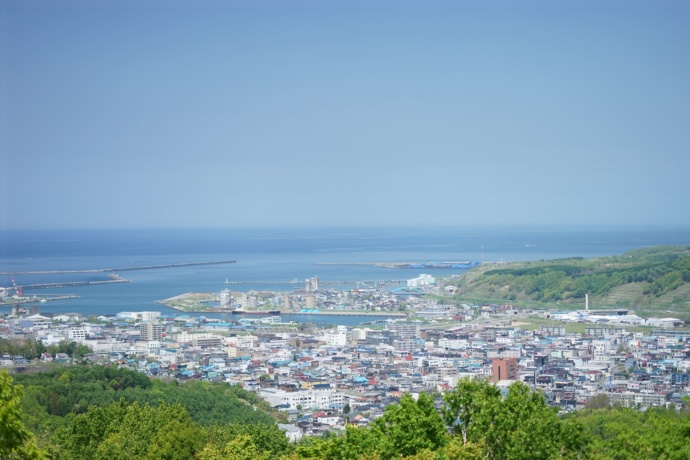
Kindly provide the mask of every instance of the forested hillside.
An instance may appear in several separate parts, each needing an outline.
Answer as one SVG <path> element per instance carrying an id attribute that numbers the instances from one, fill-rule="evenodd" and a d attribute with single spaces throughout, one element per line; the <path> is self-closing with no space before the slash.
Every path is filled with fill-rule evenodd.
<path id="1" fill-rule="evenodd" d="M 456 296 L 459 300 L 518 302 L 554 302 L 584 306 L 585 293 L 590 295 L 590 305 L 614 307 L 643 307 L 647 309 L 690 309 L 690 247 L 663 246 L 632 251 L 619 256 L 588 259 L 578 258 L 512 263 L 501 266 L 496 265 L 480 267 L 452 281 L 458 289 Z"/>
<path id="2" fill-rule="evenodd" d="M 116 403 L 147 405 L 155 406 L 181 404 L 193 421 L 201 425 L 224 424 L 235 422 L 273 425 L 274 421 L 268 413 L 273 411 L 269 405 L 256 395 L 237 386 L 217 385 L 201 382 L 190 382 L 180 385 L 175 379 L 168 383 L 150 378 L 137 372 L 106 366 L 71 366 L 57 368 L 48 372 L 16 374 L 16 382 L 24 387 L 24 396 L 22 400 L 26 426 L 33 431 L 42 435 L 49 435 L 69 422 L 68 415 L 85 414 L 91 406 L 105 406 Z"/>

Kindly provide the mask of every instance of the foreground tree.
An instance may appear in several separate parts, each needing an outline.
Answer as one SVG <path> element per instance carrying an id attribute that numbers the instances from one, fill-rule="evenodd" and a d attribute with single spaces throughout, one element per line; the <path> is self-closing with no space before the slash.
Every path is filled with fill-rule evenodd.
<path id="1" fill-rule="evenodd" d="M 610 399 L 608 395 L 604 393 L 600 393 L 592 397 L 586 402 L 585 407 L 587 409 L 599 409 L 606 408 L 610 407 Z"/>
<path id="2" fill-rule="evenodd" d="M 593 459 L 641 460 L 645 459 L 690 459 L 690 412 L 677 413 L 674 409 L 650 408 L 644 412 L 625 408 L 604 409 L 579 411 L 569 416 L 582 423 L 590 434 L 592 439 Z"/>
<path id="3" fill-rule="evenodd" d="M 519 381 L 511 385 L 505 398 L 501 395 L 501 390 L 486 381 L 466 380 L 460 381 L 454 390 L 444 398 L 445 405 L 443 412 L 445 421 L 462 441 L 463 445 L 483 446 L 485 458 L 513 460 L 586 458 L 588 439 L 579 423 L 561 420 L 557 415 L 557 411 L 549 407 L 541 393 L 533 392 Z"/>
<path id="4" fill-rule="evenodd" d="M 416 401 L 409 393 L 402 397 L 399 404 L 389 405 L 382 416 L 375 421 L 369 429 L 348 426 L 344 436 L 335 436 L 324 439 L 307 439 L 297 447 L 298 458 L 309 459 L 348 460 L 388 460 L 401 457 L 410 459 L 430 454 L 442 448 L 449 440 L 443 420 L 435 407 L 433 397 L 425 393 L 421 393 Z"/>
<path id="5" fill-rule="evenodd" d="M 27 459 L 36 460 L 45 458 L 43 452 L 37 447 L 33 435 L 27 430 L 22 422 L 20 401 L 22 394 L 22 387 L 13 384 L 13 380 L 5 369 L 0 372 L 0 458 L 4 460 L 19 459 Z"/>
<path id="6" fill-rule="evenodd" d="M 372 429 L 378 439 L 378 445 L 382 459 L 390 459 L 401 456 L 405 457 L 412 456 L 426 449 L 434 451 L 447 444 L 446 429 L 443 420 L 435 406 L 433 397 L 426 393 L 420 393 L 416 401 L 409 394 L 405 394 L 401 399 L 399 404 L 388 406 L 383 416 L 375 421 Z"/>
<path id="7" fill-rule="evenodd" d="M 123 400 L 118 403 L 100 407 L 92 406 L 86 413 L 73 416 L 69 426 L 58 431 L 53 440 L 53 457 L 80 460 L 177 459 L 193 458 L 194 454 L 203 447 L 203 430 L 197 425 L 193 423 L 186 410 L 180 404 L 172 405 L 162 404 L 156 407 L 134 403 L 130 405 Z"/>

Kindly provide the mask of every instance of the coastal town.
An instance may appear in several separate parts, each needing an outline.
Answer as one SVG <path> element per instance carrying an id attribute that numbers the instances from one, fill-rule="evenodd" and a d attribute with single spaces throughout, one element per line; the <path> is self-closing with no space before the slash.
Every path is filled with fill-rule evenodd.
<path id="1" fill-rule="evenodd" d="M 47 346 L 74 342 L 89 348 L 89 354 L 44 353 L 32 359 L 17 355 L 0 355 L 0 366 L 18 373 L 34 367 L 82 362 L 132 369 L 155 378 L 223 382 L 255 392 L 282 414 L 282 427 L 290 440 L 344 429 L 345 424 L 366 426 L 406 392 L 416 396 L 423 392 L 441 394 L 455 387 L 461 378 L 487 379 L 504 389 L 518 380 L 543 393 L 549 405 L 565 412 L 591 406 L 594 402 L 634 408 L 682 406 L 690 394 L 690 330 L 683 328 L 684 322 L 673 318 L 641 318 L 624 309 L 593 310 L 586 302 L 582 310 L 570 311 L 517 309 L 511 305 L 452 303 L 453 285 L 438 283 L 432 275 L 419 275 L 403 287 L 363 286 L 350 290 L 323 289 L 316 277 L 306 280 L 304 287 L 289 293 L 222 291 L 210 294 L 185 294 L 160 302 L 182 311 L 176 316 L 154 311 L 121 312 L 112 316 L 86 317 L 77 313 L 55 314 L 41 313 L 38 306 L 18 305 L 0 319 L 0 338 L 15 341 L 36 340 Z M 338 315 L 362 315 L 362 324 L 318 326 L 308 322 L 309 315 Z M 282 316 L 303 315 L 307 321 L 283 321 Z M 384 321 L 367 321 L 371 314 L 387 317 Z M 207 312 L 227 312 L 227 316 L 203 314 Z"/>

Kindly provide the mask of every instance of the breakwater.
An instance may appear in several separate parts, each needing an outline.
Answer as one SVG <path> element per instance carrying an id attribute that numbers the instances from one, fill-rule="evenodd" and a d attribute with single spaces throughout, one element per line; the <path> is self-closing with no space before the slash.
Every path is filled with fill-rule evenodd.
<path id="1" fill-rule="evenodd" d="M 120 278 L 116 278 L 118 279 L 95 281 L 81 281 L 69 282 L 47 283 L 31 284 L 19 286 L 23 291 L 30 290 L 43 289 L 58 288 L 79 286 L 98 285 L 108 284 L 125 283 L 129 283 L 130 280 Z"/>
<path id="2" fill-rule="evenodd" d="M 236 263 L 236 260 L 225 260 L 221 261 L 214 261 L 194 262 L 167 264 L 112 268 L 83 269 L 63 270 L 42 270 L 34 271 L 12 272 L 0 272 L 0 275 L 10 275 L 14 276 L 25 275 L 64 274 L 93 273 L 119 272 L 124 271 L 146 270 L 195 266 L 229 264 Z"/>

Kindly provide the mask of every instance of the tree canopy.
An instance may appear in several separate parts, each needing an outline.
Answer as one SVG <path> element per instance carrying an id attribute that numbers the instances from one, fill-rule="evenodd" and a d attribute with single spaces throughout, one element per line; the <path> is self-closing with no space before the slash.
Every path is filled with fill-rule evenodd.
<path id="1" fill-rule="evenodd" d="M 37 447 L 33 434 L 23 425 L 20 401 L 22 394 L 22 390 L 21 386 L 15 385 L 12 378 L 5 369 L 0 371 L 0 458 L 5 459 L 44 459 L 45 457 L 42 451 Z"/>

